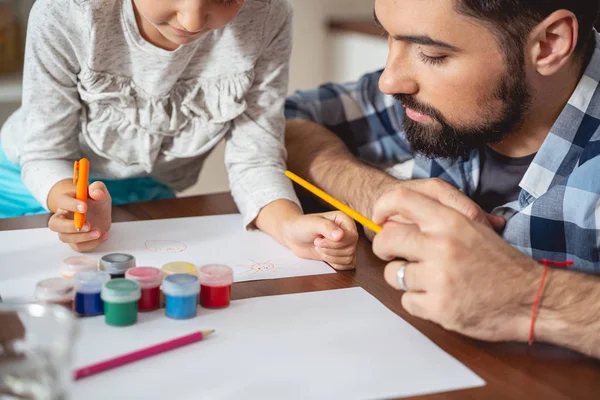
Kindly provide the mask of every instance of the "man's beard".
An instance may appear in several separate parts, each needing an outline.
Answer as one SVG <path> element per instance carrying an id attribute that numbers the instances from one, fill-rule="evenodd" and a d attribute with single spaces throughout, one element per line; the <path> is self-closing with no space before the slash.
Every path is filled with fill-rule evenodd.
<path id="1" fill-rule="evenodd" d="M 426 115 L 433 119 L 432 123 L 419 123 L 405 116 L 404 121 L 405 133 L 413 151 L 430 158 L 447 158 L 456 159 L 467 156 L 472 150 L 482 148 L 485 144 L 497 143 L 510 134 L 515 127 L 522 122 L 525 113 L 529 110 L 531 102 L 531 94 L 525 80 L 524 67 L 520 66 L 508 72 L 499 79 L 497 86 L 493 93 L 482 102 L 483 106 L 482 123 L 478 125 L 468 126 L 458 126 L 450 124 L 440 112 L 432 107 L 419 103 L 412 95 L 398 94 L 392 96 L 404 106 Z M 498 99 L 503 103 L 499 116 L 491 104 Z"/>

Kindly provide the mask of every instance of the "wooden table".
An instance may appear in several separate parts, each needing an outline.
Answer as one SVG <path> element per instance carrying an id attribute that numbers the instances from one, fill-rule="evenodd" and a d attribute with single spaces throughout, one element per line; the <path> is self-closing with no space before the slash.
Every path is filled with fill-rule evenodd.
<path id="1" fill-rule="evenodd" d="M 538 344 L 530 348 L 523 344 L 492 344 L 479 342 L 445 330 L 434 324 L 409 316 L 401 306 L 401 294 L 387 286 L 382 277 L 383 263 L 372 254 L 369 242 L 362 237 L 359 243 L 357 270 L 323 275 L 237 283 L 232 295 L 235 299 L 353 287 L 360 286 L 376 297 L 385 305 L 418 329 L 443 349 L 462 362 L 487 382 L 485 387 L 418 397 L 430 399 L 546 399 L 600 398 L 600 361 L 584 357 L 564 349 Z M 229 193 L 132 204 L 113 208 L 113 218 L 114 222 L 221 214 L 238 212 Z M 43 227 L 47 225 L 48 215 L 39 215 L 12 219 L 0 219 L 0 230 L 5 230 Z"/>

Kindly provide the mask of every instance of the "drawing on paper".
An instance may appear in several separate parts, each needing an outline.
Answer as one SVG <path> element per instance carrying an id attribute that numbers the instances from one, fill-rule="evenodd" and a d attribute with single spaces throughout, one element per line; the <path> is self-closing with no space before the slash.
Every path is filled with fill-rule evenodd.
<path id="1" fill-rule="evenodd" d="M 261 262 L 257 262 L 252 260 L 248 260 L 253 264 L 247 265 L 242 265 L 240 264 L 237 266 L 245 269 L 241 274 L 249 273 L 252 275 L 259 273 L 263 273 L 272 270 L 276 268 L 275 264 L 271 261 Z"/>
<path id="2" fill-rule="evenodd" d="M 187 249 L 187 245 L 184 243 L 176 241 L 164 240 L 147 240 L 145 243 L 145 248 L 150 251 L 158 253 L 178 253 L 183 252 Z"/>

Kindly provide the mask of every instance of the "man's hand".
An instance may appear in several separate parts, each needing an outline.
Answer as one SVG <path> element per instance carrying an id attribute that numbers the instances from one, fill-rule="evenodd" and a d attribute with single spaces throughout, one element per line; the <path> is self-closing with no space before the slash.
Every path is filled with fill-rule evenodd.
<path id="1" fill-rule="evenodd" d="M 471 220 L 489 226 L 495 230 L 499 230 L 503 228 L 505 224 L 504 218 L 490 214 L 481 209 L 476 203 L 463 193 L 447 182 L 438 178 L 431 178 L 429 179 L 424 179 L 404 181 L 400 182 L 400 186 L 428 196 L 442 204 L 457 211 Z M 403 201 L 399 193 L 396 193 L 398 201 Z"/>
<path id="2" fill-rule="evenodd" d="M 402 193 L 405 188 L 429 197 L 448 207 L 457 211 L 471 220 L 490 227 L 495 230 L 501 230 L 505 224 L 504 218 L 487 213 L 466 195 L 450 184 L 438 178 L 431 178 L 429 179 L 423 179 L 402 181 L 398 181 L 393 187 L 387 188 L 387 192 L 381 194 L 390 200 L 399 203 L 403 203 Z M 399 215 L 391 215 L 390 220 L 402 223 L 403 222 L 408 222 Z M 368 238 L 372 240 L 374 236 L 374 233 L 365 229 Z"/>
<path id="3" fill-rule="evenodd" d="M 488 224 L 477 223 L 483 220 L 468 209 L 458 207 L 459 211 L 443 204 L 439 198 L 458 204 L 462 195 L 456 191 L 456 195 L 443 194 L 436 200 L 418 191 L 401 188 L 382 197 L 375 206 L 374 219 L 376 223 L 385 224 L 382 232 L 376 236 L 373 245 L 374 252 L 381 258 L 390 262 L 385 269 L 385 279 L 391 285 L 398 288 L 397 271 L 405 266 L 404 282 L 409 291 L 402 298 L 403 307 L 411 314 L 440 324 L 445 328 L 474 338 L 493 341 L 527 340 L 532 305 L 542 270 L 538 263 L 514 249 L 493 231 Z M 403 258 L 408 261 L 391 261 L 397 258 Z M 471 220 L 465 214 L 478 221 Z"/>

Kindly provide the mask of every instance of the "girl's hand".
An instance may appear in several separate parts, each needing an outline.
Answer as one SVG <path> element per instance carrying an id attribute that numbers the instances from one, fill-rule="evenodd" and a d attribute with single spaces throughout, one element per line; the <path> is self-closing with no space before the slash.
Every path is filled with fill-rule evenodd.
<path id="1" fill-rule="evenodd" d="M 353 220 L 339 211 L 316 214 L 300 215 L 284 222 L 283 233 L 283 241 L 298 257 L 325 261 L 335 269 L 346 270 L 354 268 L 356 261 L 356 246 L 358 238 L 357 228 Z"/>
<path id="2" fill-rule="evenodd" d="M 50 219 L 48 225 L 51 230 L 58 233 L 58 236 L 61 241 L 68 244 L 74 250 L 80 252 L 85 252 L 94 250 L 108 239 L 108 232 L 111 226 L 112 200 L 110 195 L 104 183 L 100 182 L 94 182 L 89 187 L 89 192 L 87 204 L 75 198 L 75 192 L 68 192 L 60 194 L 55 199 L 58 210 Z M 86 222 L 79 232 L 76 229 L 74 223 L 74 212 L 86 213 Z"/>

